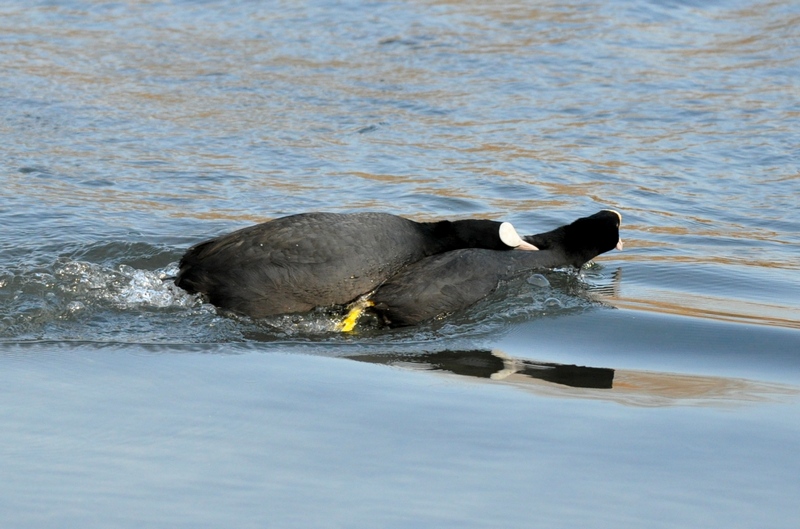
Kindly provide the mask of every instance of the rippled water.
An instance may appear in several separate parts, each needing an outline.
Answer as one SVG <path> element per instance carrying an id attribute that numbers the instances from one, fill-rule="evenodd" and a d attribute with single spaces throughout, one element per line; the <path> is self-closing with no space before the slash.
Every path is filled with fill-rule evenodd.
<path id="1" fill-rule="evenodd" d="M 797 519 L 800 361 L 800 119 L 800 10 L 792 1 L 669 2 L 428 2 L 5 2 L 0 8 L 0 295 L 0 474 L 0 512 L 13 526 L 265 526 L 342 526 L 575 527 L 793 527 Z M 420 219 L 480 217 L 510 220 L 524 234 L 546 230 L 602 208 L 622 211 L 625 251 L 606 254 L 580 277 L 554 271 L 545 281 L 520 279 L 465 312 L 412 329 L 336 334 L 326 313 L 253 322 L 226 317 L 165 281 L 190 244 L 248 224 L 300 211 L 386 211 Z"/>

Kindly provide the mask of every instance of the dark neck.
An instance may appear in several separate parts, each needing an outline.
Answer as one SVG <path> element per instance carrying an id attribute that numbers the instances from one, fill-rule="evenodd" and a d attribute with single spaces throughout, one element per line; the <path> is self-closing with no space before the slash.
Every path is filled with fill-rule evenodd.
<path id="1" fill-rule="evenodd" d="M 478 248 L 498 250 L 507 250 L 512 249 L 501 241 L 499 233 L 501 223 L 497 221 L 469 219 L 471 220 L 445 221 L 426 223 L 421 223 L 421 227 L 429 243 L 426 253 L 429 255 L 464 248 Z"/>
<path id="2" fill-rule="evenodd" d="M 523 236 L 523 240 L 534 245 L 541 250 L 548 250 L 557 247 L 562 247 L 567 238 L 569 225 L 560 227 L 548 232 L 532 235 Z"/>
<path id="3" fill-rule="evenodd" d="M 523 239 L 539 248 L 543 253 L 552 256 L 555 260 L 560 261 L 559 266 L 571 265 L 578 268 L 602 252 L 596 251 L 594 241 L 588 241 L 578 233 L 574 225 L 570 224 L 545 233 L 528 236 L 524 236 Z"/>

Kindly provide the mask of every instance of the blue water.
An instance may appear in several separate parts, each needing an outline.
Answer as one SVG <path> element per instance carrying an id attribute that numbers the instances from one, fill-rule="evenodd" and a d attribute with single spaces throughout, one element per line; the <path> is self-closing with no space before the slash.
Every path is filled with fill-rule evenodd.
<path id="1" fill-rule="evenodd" d="M 792 2 L 575 2 L 113 2 L 5 2 L 0 8 L 0 460 L 0 517 L 8 527 L 743 527 L 790 528 L 799 517 L 800 429 L 800 186 L 799 7 Z M 605 254 L 579 277 L 555 271 L 545 281 L 520 279 L 462 313 L 410 329 L 336 334 L 324 313 L 247 322 L 225 316 L 166 282 L 186 248 L 208 237 L 283 215 L 305 211 L 386 211 L 421 220 L 476 217 L 510 220 L 522 234 L 546 230 L 604 208 L 622 211 L 625 251 Z"/>

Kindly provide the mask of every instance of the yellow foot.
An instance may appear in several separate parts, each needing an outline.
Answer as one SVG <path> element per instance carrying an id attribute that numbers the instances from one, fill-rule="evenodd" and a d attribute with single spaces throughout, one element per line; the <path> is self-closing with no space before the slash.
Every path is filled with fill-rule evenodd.
<path id="1" fill-rule="evenodd" d="M 365 309 L 374 305 L 373 302 L 366 299 L 361 299 L 350 305 L 347 316 L 341 321 L 337 323 L 336 330 L 342 332 L 351 332 L 355 327 L 361 315 Z"/>

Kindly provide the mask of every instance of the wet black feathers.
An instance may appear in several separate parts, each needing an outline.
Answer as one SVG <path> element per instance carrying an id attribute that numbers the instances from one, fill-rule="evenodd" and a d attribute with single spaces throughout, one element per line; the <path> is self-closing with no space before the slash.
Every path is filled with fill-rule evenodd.
<path id="1" fill-rule="evenodd" d="M 202 292 L 215 306 L 257 318 L 278 314 L 309 311 L 314 307 L 345 304 L 370 291 L 376 308 L 391 325 L 408 325 L 468 306 L 492 292 L 501 280 L 526 270 L 573 265 L 579 267 L 596 256 L 613 248 L 619 239 L 619 214 L 603 211 L 548 232 L 523 238 L 538 247 L 541 251 L 512 251 L 499 239 L 500 222 L 481 220 L 448 221 L 421 223 L 383 213 L 336 214 L 330 213 L 309 213 L 285 217 L 237 231 L 199 244 L 189 249 L 180 261 L 176 284 L 190 292 Z"/>
<path id="2" fill-rule="evenodd" d="M 406 265 L 436 253 L 474 244 L 483 247 L 504 248 L 499 239 L 499 222 L 481 220 L 427 223 L 419 223 L 394 215 L 379 213 L 338 214 L 330 213 L 307 213 L 282 218 L 240 230 L 197 245 L 189 249 L 180 261 L 176 284 L 187 291 L 202 293 L 216 306 L 256 318 L 275 314 L 307 311 L 314 307 L 346 303 L 373 289 Z"/>
<path id="3" fill-rule="evenodd" d="M 571 265 L 577 268 L 597 256 L 614 248 L 619 240 L 620 215 L 607 209 L 590 216 L 579 219 L 569 224 L 544 233 L 523 237 L 524 240 L 536 246 L 541 250 L 547 250 L 557 253 L 563 262 L 557 266 Z"/>
<path id="4" fill-rule="evenodd" d="M 378 288 L 371 297 L 375 310 L 392 326 L 413 325 L 425 320 L 466 308 L 493 292 L 501 281 L 529 270 L 570 266 L 579 267 L 598 255 L 614 248 L 619 240 L 619 214 L 609 211 L 603 211 L 549 232 L 526 237 L 527 241 L 539 247 L 541 251 L 502 252 L 480 249 L 462 249 L 432 256 L 409 265 Z"/>

